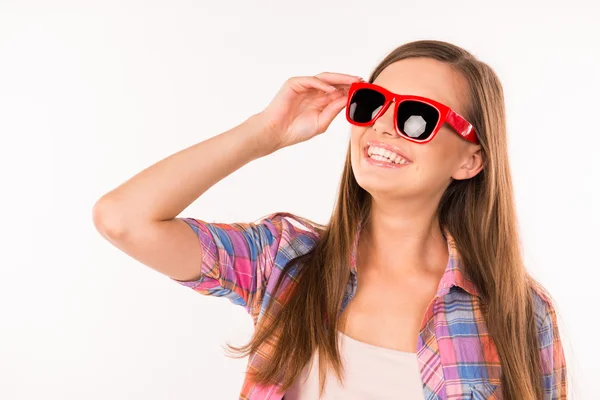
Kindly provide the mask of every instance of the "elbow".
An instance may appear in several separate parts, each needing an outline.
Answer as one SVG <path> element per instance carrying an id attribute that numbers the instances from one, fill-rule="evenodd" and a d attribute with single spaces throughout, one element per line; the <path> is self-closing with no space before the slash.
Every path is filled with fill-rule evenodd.
<path id="1" fill-rule="evenodd" d="M 113 199 L 105 197 L 101 197 L 94 205 L 92 209 L 92 220 L 95 228 L 104 238 L 117 239 L 122 238 L 125 234 L 126 225 L 123 217 L 123 213 Z"/>

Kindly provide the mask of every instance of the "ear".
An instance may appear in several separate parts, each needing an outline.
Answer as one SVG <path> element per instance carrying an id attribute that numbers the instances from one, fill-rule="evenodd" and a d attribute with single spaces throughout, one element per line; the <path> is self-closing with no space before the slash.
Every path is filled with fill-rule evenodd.
<path id="1" fill-rule="evenodd" d="M 484 161 L 483 156 L 480 145 L 478 145 L 468 150 L 466 157 L 463 159 L 461 164 L 451 177 L 456 180 L 460 180 L 469 179 L 473 177 L 479 173 L 483 169 L 484 165 Z"/>

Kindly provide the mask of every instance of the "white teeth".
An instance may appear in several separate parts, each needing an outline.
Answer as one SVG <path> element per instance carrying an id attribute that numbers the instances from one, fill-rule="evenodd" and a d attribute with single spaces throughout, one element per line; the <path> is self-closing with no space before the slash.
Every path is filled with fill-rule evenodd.
<path id="1" fill-rule="evenodd" d="M 409 162 L 396 154 L 386 149 L 381 148 L 374 146 L 369 146 L 368 150 L 368 154 L 370 158 L 377 160 L 386 161 L 398 164 L 406 164 Z"/>

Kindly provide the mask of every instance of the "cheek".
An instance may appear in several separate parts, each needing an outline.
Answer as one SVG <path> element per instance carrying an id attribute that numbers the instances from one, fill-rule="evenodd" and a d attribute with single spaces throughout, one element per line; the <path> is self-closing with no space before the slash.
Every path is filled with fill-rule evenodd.
<path id="1" fill-rule="evenodd" d="M 415 172 L 422 176 L 424 180 L 428 181 L 439 178 L 442 180 L 445 179 L 452 174 L 452 167 L 455 162 L 453 152 L 440 146 L 431 145 L 422 145 L 419 151 L 415 151 L 417 161 L 415 164 Z"/>
<path id="2" fill-rule="evenodd" d="M 350 131 L 351 139 L 354 143 L 354 141 L 359 141 L 360 139 L 363 135 L 365 131 L 365 128 L 361 127 L 358 127 L 353 125 Z"/>
<path id="3" fill-rule="evenodd" d="M 361 140 L 363 136 L 364 130 L 359 127 L 353 127 L 351 131 L 350 143 L 352 155 L 354 157 L 359 155 L 359 151 L 361 151 Z"/>
<path id="4" fill-rule="evenodd" d="M 453 172 L 453 170 L 458 162 L 458 158 L 460 154 L 459 144 L 453 134 L 445 129 L 442 129 L 433 141 L 418 148 L 419 152 L 419 158 L 422 162 L 423 167 L 437 174 L 450 176 Z"/>

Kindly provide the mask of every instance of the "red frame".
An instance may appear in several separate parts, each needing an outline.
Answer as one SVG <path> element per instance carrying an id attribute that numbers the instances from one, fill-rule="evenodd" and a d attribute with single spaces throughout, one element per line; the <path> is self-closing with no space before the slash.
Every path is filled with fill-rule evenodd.
<path id="1" fill-rule="evenodd" d="M 423 144 L 430 142 L 435 136 L 443 124 L 447 122 L 455 131 L 458 135 L 473 143 L 480 144 L 473 126 L 467 120 L 447 106 L 432 99 L 414 95 L 403 95 L 394 93 L 378 85 L 367 82 L 353 82 L 349 89 L 346 107 L 346 119 L 352 124 L 358 126 L 367 126 L 372 125 L 377 118 L 385 113 L 392 101 L 395 101 L 394 116 L 394 125 L 396 130 L 399 135 L 408 140 L 416 143 Z M 402 133 L 398 127 L 397 115 L 398 107 L 401 101 L 411 100 L 420 101 L 435 107 L 439 113 L 440 117 L 434 129 L 429 137 L 425 140 L 420 140 L 412 138 Z M 382 93 L 385 97 L 385 104 L 371 121 L 364 123 L 358 123 L 351 120 L 349 115 L 350 111 L 350 102 L 354 93 L 358 90 L 367 88 L 372 89 Z"/>

